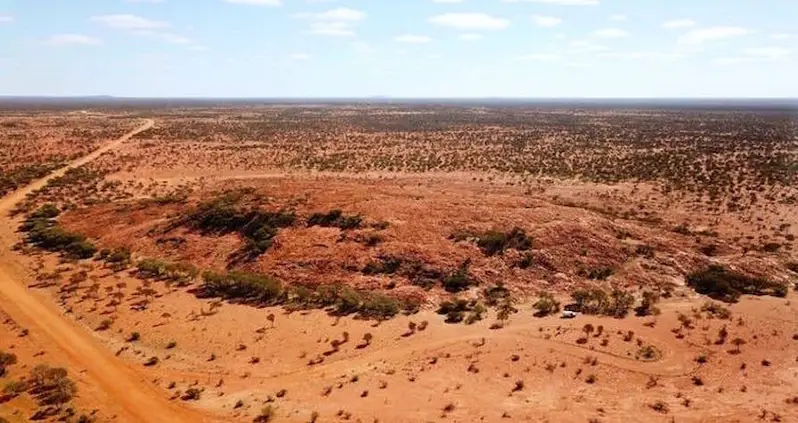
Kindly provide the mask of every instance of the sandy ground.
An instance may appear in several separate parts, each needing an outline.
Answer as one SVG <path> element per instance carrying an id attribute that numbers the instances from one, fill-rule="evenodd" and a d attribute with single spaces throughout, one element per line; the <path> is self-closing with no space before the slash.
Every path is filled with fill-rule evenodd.
<path id="1" fill-rule="evenodd" d="M 16 241 L 15 231 L 9 220 L 2 224 L 2 239 L 0 267 L 0 307 L 16 325 L 21 325 L 37 335 L 37 344 L 51 350 L 52 354 L 69 363 L 69 367 L 85 375 L 88 385 L 106 395 L 109 403 L 121 409 L 123 418 L 142 421 L 198 421 L 199 416 L 163 400 L 162 396 L 127 367 L 118 362 L 107 350 L 100 347 L 85 329 L 64 318 L 53 304 L 29 291 L 26 286 L 29 278 L 16 261 L 10 248 Z M 7 215 L 14 205 L 27 194 L 45 185 L 49 180 L 66 172 L 64 168 L 11 194 L 0 202 L 0 214 Z M 136 134 L 153 127 L 154 121 L 148 121 L 119 139 L 72 163 L 70 168 L 88 163 L 105 152 L 115 148 Z"/>
<path id="2" fill-rule="evenodd" d="M 441 292 L 431 292 L 430 304 L 419 313 L 379 323 L 331 316 L 321 310 L 289 312 L 281 308 L 257 307 L 198 299 L 187 289 L 152 283 L 155 293 L 146 308 L 135 307 L 145 283 L 129 270 L 114 271 L 100 261 L 67 261 L 51 254 L 20 255 L 10 249 L 20 236 L 14 230 L 18 220 L 4 220 L 0 226 L 0 308 L 7 318 L 0 329 L 0 349 L 16 351 L 24 364 L 11 368 L 13 378 L 39 362 L 67 366 L 79 385 L 78 407 L 98 410 L 99 421 L 251 421 L 270 406 L 276 421 L 449 422 L 502 421 L 557 422 L 714 422 L 798 421 L 798 322 L 794 291 L 785 298 L 747 297 L 728 307 L 732 317 L 721 320 L 699 310 L 708 299 L 683 288 L 683 273 L 704 259 L 697 251 L 707 239 L 673 234 L 671 226 L 689 219 L 692 227 L 718 229 L 719 261 L 754 268 L 775 268 L 784 257 L 745 253 L 732 232 L 754 232 L 753 223 L 709 220 L 663 198 L 645 204 L 664 223 L 651 225 L 651 216 L 643 213 L 632 219 L 618 217 L 631 203 L 647 196 L 642 187 L 556 184 L 543 189 L 480 181 L 472 174 L 350 178 L 326 175 L 290 175 L 268 172 L 229 172 L 205 179 L 164 175 L 176 169 L 154 175 L 118 172 L 109 179 L 150 182 L 159 175 L 166 186 L 190 184 L 199 198 L 224 187 L 252 186 L 267 193 L 276 205 L 299 199 L 302 214 L 337 207 L 391 223 L 378 250 L 337 242 L 339 232 L 316 228 L 287 231 L 279 247 L 253 265 L 260 270 L 307 279 L 327 268 L 326 275 L 364 286 L 384 283 L 344 269 L 347 261 L 362 262 L 381 251 L 414 252 L 443 267 L 473 256 L 477 273 L 492 283 L 506 278 L 514 290 L 531 295 L 541 287 L 560 292 L 565 303 L 567 288 L 579 282 L 571 262 L 585 243 L 591 247 L 586 262 L 624 264 L 610 282 L 628 286 L 651 283 L 654 274 L 678 282 L 675 296 L 660 303 L 660 316 L 616 318 L 581 316 L 572 320 L 533 317 L 530 298 L 519 296 L 518 310 L 501 329 L 490 329 L 496 319 L 493 311 L 475 325 L 447 324 L 433 311 Z M 131 212 L 121 203 L 80 209 L 63 217 L 64 224 L 87 233 L 104 246 L 132 245 L 138 257 L 155 254 L 194 261 L 210 268 L 223 267 L 226 253 L 241 242 L 235 238 L 193 239 L 182 249 L 161 250 L 146 232 L 177 208 L 154 208 Z M 468 225 L 483 229 L 524 224 L 536 238 L 536 251 L 552 259 L 552 273 L 520 273 L 503 261 L 511 258 L 480 259 L 475 246 L 448 242 L 450 231 Z M 36 407 L 27 398 L 0 405 L 0 416 L 21 422 L 27 414 L 14 414 L 6 409 L 29 411 Z M 626 258 L 624 250 L 644 242 L 656 244 L 656 258 Z M 84 164 L 122 145 L 128 137 L 153 125 L 151 120 L 135 131 L 74 164 Z M 3 216 L 27 193 L 47 182 L 42 180 L 0 202 Z M 788 207 L 775 207 L 770 225 L 796 219 Z M 86 280 L 65 291 L 66 280 L 84 270 Z M 586 324 L 601 328 L 580 341 Z M 650 360 L 640 355 L 648 346 L 658 353 Z M 302 253 L 319 258 L 315 263 L 303 263 Z M 35 275 L 56 274 L 47 284 Z M 746 341 L 740 347 L 731 344 L 736 337 Z M 29 328 L 29 336 L 18 337 L 21 328 Z M 617 231 L 629 232 L 628 238 L 618 239 Z M 112 305 L 112 298 L 122 298 L 122 305 Z M 105 319 L 111 327 L 99 331 Z M 156 356 L 156 365 L 143 365 Z"/>

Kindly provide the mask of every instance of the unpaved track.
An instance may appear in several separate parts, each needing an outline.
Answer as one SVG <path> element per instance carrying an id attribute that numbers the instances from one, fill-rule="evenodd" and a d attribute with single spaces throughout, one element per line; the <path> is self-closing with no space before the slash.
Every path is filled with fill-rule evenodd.
<path id="1" fill-rule="evenodd" d="M 29 193 L 41 188 L 54 178 L 62 175 L 71 168 L 89 163 L 104 153 L 117 147 L 135 135 L 153 127 L 155 121 L 147 120 L 144 124 L 120 138 L 105 145 L 92 153 L 13 193 L 0 201 L 0 307 L 17 322 L 26 327 L 49 346 L 56 348 L 57 353 L 67 359 L 72 371 L 85 370 L 85 376 L 92 385 L 105 393 L 111 401 L 123 411 L 119 421 L 164 422 L 200 422 L 209 420 L 197 412 L 182 408 L 172 403 L 134 371 L 115 357 L 83 328 L 63 316 L 56 305 L 49 301 L 43 301 L 27 289 L 25 281 L 29 279 L 25 270 L 16 260 L 10 248 L 15 241 L 13 224 L 8 217 L 8 212 Z"/>

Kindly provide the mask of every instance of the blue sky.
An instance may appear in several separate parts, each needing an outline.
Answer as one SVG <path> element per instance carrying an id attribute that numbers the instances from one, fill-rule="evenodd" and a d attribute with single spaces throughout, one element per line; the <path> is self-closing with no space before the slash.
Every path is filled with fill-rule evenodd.
<path id="1" fill-rule="evenodd" d="M 798 97 L 798 0 L 785 0 L 0 0 L 0 95 L 63 95 L 284 97 Z"/>

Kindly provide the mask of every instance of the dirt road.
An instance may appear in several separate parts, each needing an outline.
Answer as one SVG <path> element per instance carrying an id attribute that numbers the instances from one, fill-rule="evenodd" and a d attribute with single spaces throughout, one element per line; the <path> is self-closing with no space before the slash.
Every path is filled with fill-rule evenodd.
<path id="1" fill-rule="evenodd" d="M 155 121 L 147 120 L 143 125 L 86 156 L 19 190 L 0 200 L 0 307 L 19 324 L 27 328 L 58 355 L 67 359 L 71 372 L 84 371 L 84 376 L 122 410 L 123 415 L 118 416 L 120 421 L 163 422 L 192 422 L 211 421 L 197 412 L 183 408 L 170 402 L 159 392 L 101 345 L 82 327 L 62 315 L 56 305 L 49 301 L 40 299 L 25 286 L 29 276 L 11 251 L 15 238 L 13 224 L 8 217 L 8 212 L 29 193 L 46 185 L 48 181 L 65 173 L 68 169 L 88 163 L 105 153 L 117 147 L 135 135 L 153 127 Z"/>

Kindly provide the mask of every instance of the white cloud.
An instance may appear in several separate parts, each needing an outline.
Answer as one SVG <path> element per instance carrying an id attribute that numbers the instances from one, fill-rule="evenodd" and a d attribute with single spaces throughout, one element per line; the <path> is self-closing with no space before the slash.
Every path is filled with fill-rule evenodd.
<path id="1" fill-rule="evenodd" d="M 532 15 L 532 19 L 535 24 L 542 27 L 553 27 L 558 25 L 562 23 L 562 19 L 557 17 L 538 15 Z"/>
<path id="2" fill-rule="evenodd" d="M 376 52 L 376 49 L 368 43 L 364 41 L 356 41 L 352 43 L 352 47 L 356 53 L 363 55 L 367 55 Z"/>
<path id="3" fill-rule="evenodd" d="M 748 61 L 750 59 L 739 57 L 723 57 L 719 58 L 712 59 L 712 63 L 719 65 L 727 65 L 736 64 Z"/>
<path id="4" fill-rule="evenodd" d="M 355 36 L 354 24 L 366 18 L 366 14 L 359 10 L 348 8 L 338 8 L 318 13 L 302 13 L 294 15 L 294 17 L 311 20 L 310 27 L 308 31 L 310 34 L 327 36 L 348 37 Z"/>
<path id="5" fill-rule="evenodd" d="M 125 14 L 118 14 L 114 15 L 104 15 L 91 17 L 90 20 L 95 23 L 111 28 L 130 30 L 150 30 L 167 28 L 171 25 L 165 22 L 152 20 L 135 15 Z"/>
<path id="6" fill-rule="evenodd" d="M 689 19 L 677 19 L 675 20 L 670 20 L 663 23 L 662 27 L 667 29 L 671 29 L 686 28 L 693 27 L 697 24 L 695 20 Z"/>
<path id="7" fill-rule="evenodd" d="M 621 38 L 626 37 L 630 34 L 627 31 L 615 28 L 604 28 L 606 29 L 601 29 L 593 32 L 593 35 L 600 38 Z"/>
<path id="8" fill-rule="evenodd" d="M 568 46 L 574 50 L 581 52 L 595 52 L 609 50 L 606 46 L 598 44 L 588 40 L 575 40 L 568 43 Z"/>
<path id="9" fill-rule="evenodd" d="M 430 37 L 422 35 L 404 34 L 398 36 L 394 38 L 395 41 L 403 43 L 416 44 L 422 44 L 431 42 L 432 40 Z"/>
<path id="10" fill-rule="evenodd" d="M 506 19 L 496 17 L 482 13 L 448 13 L 429 18 L 429 21 L 434 24 L 464 30 L 499 30 L 504 29 L 510 26 L 510 21 Z"/>
<path id="11" fill-rule="evenodd" d="M 311 23 L 309 31 L 310 34 L 327 36 L 350 37 L 356 34 L 349 23 L 340 21 L 334 21 L 332 22 L 317 22 Z"/>
<path id="12" fill-rule="evenodd" d="M 532 3 L 538 3 L 555 5 L 566 6 L 592 6 L 597 5 L 601 2 L 598 0 L 502 0 L 502 2 L 509 3 L 527 2 Z"/>
<path id="13" fill-rule="evenodd" d="M 475 41 L 483 39 L 485 37 L 481 34 L 477 33 L 465 33 L 459 35 L 458 38 L 459 39 L 463 41 Z"/>
<path id="14" fill-rule="evenodd" d="M 782 47 L 770 46 L 772 47 L 766 47 L 750 48 L 743 51 L 748 55 L 763 58 L 771 60 L 776 60 L 783 59 L 791 55 L 792 51 L 789 49 Z"/>
<path id="15" fill-rule="evenodd" d="M 679 53 L 653 52 L 647 51 L 643 51 L 639 52 L 635 52 L 628 54 L 628 57 L 632 59 L 642 60 L 657 61 L 673 61 L 678 60 L 684 57 L 684 55 Z"/>
<path id="16" fill-rule="evenodd" d="M 179 34 L 163 31 L 163 30 L 172 27 L 168 22 L 153 20 L 134 15 L 124 14 L 117 14 L 115 15 L 104 15 L 91 17 L 90 21 L 96 24 L 104 26 L 108 28 L 126 31 L 132 34 L 139 36 L 148 37 L 160 40 L 170 44 L 190 46 L 195 43 L 189 38 Z"/>
<path id="17" fill-rule="evenodd" d="M 100 39 L 79 34 L 56 34 L 47 38 L 44 42 L 44 44 L 52 46 L 89 46 L 103 44 Z"/>
<path id="18" fill-rule="evenodd" d="M 771 36 L 769 37 L 774 40 L 789 40 L 798 39 L 798 35 L 794 34 L 786 33 L 777 33 L 769 35 Z"/>
<path id="19" fill-rule="evenodd" d="M 227 3 L 245 5 L 268 6 L 279 6 L 282 4 L 282 0 L 223 0 Z"/>
<path id="20" fill-rule="evenodd" d="M 742 27 L 722 26 L 710 27 L 692 30 L 688 32 L 679 38 L 678 42 L 682 44 L 700 44 L 711 41 L 715 41 L 738 37 L 750 34 L 752 31 Z"/>
<path id="21" fill-rule="evenodd" d="M 181 35 L 170 33 L 161 33 L 156 36 L 167 42 L 172 44 L 185 45 L 192 44 L 191 39 Z"/>
<path id="22" fill-rule="evenodd" d="M 310 60 L 311 58 L 310 54 L 304 53 L 294 53 L 290 55 L 290 60 L 301 61 Z"/>
<path id="23" fill-rule="evenodd" d="M 15 21 L 15 19 L 13 16 L 7 15 L 0 15 L 0 23 L 11 23 Z"/>
<path id="24" fill-rule="evenodd" d="M 553 62 L 561 60 L 562 58 L 560 55 L 552 53 L 533 53 L 531 54 L 523 55 L 516 57 L 520 60 L 532 61 L 547 62 Z"/>
<path id="25" fill-rule="evenodd" d="M 359 21 L 365 19 L 366 15 L 364 12 L 358 10 L 347 8 L 338 8 L 316 14 L 311 16 L 315 19 L 325 21 Z"/>
<path id="26" fill-rule="evenodd" d="M 625 21 L 629 18 L 624 14 L 614 14 L 610 15 L 610 20 L 611 20 L 619 22 Z"/>

